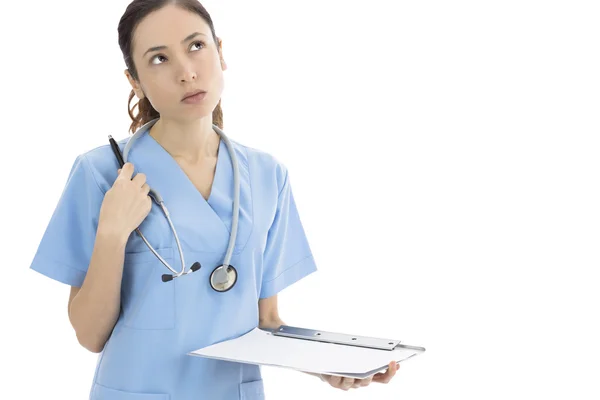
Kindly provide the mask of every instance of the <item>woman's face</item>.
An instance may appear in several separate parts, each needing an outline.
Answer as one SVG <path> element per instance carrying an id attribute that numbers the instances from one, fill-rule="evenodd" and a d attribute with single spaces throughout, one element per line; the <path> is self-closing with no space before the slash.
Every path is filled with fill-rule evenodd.
<path id="1" fill-rule="evenodd" d="M 161 116 L 181 120 L 193 120 L 212 114 L 221 97 L 224 86 L 223 72 L 227 66 L 222 58 L 220 38 L 218 46 L 214 43 L 209 26 L 199 15 L 172 5 L 168 5 L 146 16 L 138 25 L 133 34 L 132 55 L 138 73 L 139 83 L 134 80 L 126 69 L 125 73 L 138 98 L 146 97 Z M 195 90 L 203 90 L 207 92 L 201 103 L 187 104 L 182 102 L 184 94 Z M 159 46 L 165 46 L 167 48 L 151 49 Z"/>

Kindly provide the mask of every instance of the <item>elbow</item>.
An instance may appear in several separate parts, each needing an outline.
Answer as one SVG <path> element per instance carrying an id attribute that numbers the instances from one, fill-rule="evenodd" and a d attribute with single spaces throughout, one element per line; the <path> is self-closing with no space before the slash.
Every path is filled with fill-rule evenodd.
<path id="1" fill-rule="evenodd" d="M 83 335 L 76 331 L 76 334 L 79 344 L 87 350 L 93 353 L 101 353 L 104 348 L 105 342 L 93 339 L 88 336 L 90 335 Z"/>
<path id="2" fill-rule="evenodd" d="M 73 319 L 71 311 L 69 314 L 69 318 L 79 344 L 87 350 L 93 353 L 101 353 L 107 340 L 101 340 L 98 334 L 92 331 L 89 326 L 85 326 L 81 321 L 77 322 Z"/>
<path id="3" fill-rule="evenodd" d="M 104 343 L 88 341 L 87 342 L 80 340 L 79 341 L 80 345 L 89 351 L 93 353 L 100 353 L 103 351 L 104 347 Z"/>
<path id="4" fill-rule="evenodd" d="M 103 351 L 104 347 L 104 345 L 97 345 L 95 346 L 89 346 L 85 347 L 87 350 L 93 353 L 100 353 Z"/>

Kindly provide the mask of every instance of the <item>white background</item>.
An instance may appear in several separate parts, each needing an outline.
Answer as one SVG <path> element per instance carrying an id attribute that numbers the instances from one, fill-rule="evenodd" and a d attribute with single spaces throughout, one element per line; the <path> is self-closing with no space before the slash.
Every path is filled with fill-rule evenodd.
<path id="1" fill-rule="evenodd" d="M 280 293 L 280 314 L 288 324 L 326 330 L 393 338 L 428 348 L 426 353 L 405 363 L 391 383 L 343 392 L 298 371 L 263 368 L 268 399 L 466 399 L 599 399 L 598 246 L 600 238 L 599 140 L 600 73 L 598 4 L 591 1 L 349 1 L 210 1 L 203 3 L 212 14 L 228 66 L 223 104 L 226 133 L 239 142 L 272 153 L 289 168 L 298 207 L 320 271 Z M 1 11 L 2 151 L 2 320 L 0 362 L 3 399 L 87 399 L 97 357 L 80 346 L 66 316 L 69 288 L 28 269 L 76 155 L 106 143 L 108 133 L 120 139 L 128 136 L 127 98 L 130 90 L 117 40 L 117 23 L 128 2 L 34 1 L 5 3 Z"/>

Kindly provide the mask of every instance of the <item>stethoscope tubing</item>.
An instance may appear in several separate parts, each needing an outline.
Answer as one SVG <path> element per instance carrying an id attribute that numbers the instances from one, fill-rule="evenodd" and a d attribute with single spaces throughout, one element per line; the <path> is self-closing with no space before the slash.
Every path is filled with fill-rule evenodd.
<path id="1" fill-rule="evenodd" d="M 232 143 L 222 130 L 218 126 L 213 125 L 214 130 L 219 134 L 221 139 L 225 142 L 232 162 L 234 183 L 233 181 L 234 189 L 233 214 L 231 231 L 228 246 L 223 264 L 214 271 L 219 275 L 216 279 L 218 283 L 224 283 L 227 279 L 227 268 L 230 264 L 231 259 L 237 235 L 239 216 L 239 200 L 240 194 L 239 169 L 236 155 Z M 196 271 L 192 267 L 186 271 L 185 266 L 185 261 L 180 241 L 167 208 L 163 199 L 159 192 L 150 188 L 149 195 L 161 208 L 168 222 L 176 241 L 181 263 L 181 271 L 177 271 L 171 267 L 153 247 L 146 238 L 138 227 L 134 230 L 141 238 L 146 245 L 162 264 L 173 273 L 174 278 Z M 157 118 L 148 122 L 138 129 L 129 139 L 126 144 L 122 154 L 110 135 L 109 138 L 112 147 L 121 168 L 127 161 L 129 152 L 135 142 L 148 127 L 157 121 Z M 220 268 L 224 268 L 223 273 L 218 274 Z"/>

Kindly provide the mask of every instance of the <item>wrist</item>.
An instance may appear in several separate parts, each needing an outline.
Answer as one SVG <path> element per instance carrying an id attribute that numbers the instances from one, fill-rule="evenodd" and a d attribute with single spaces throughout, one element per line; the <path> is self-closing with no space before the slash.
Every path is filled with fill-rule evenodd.
<path id="1" fill-rule="evenodd" d="M 104 242 L 107 242 L 116 247 L 124 249 L 128 240 L 130 233 L 126 233 L 114 228 L 114 227 L 109 224 L 103 223 L 99 223 L 96 234 L 96 240 L 100 240 Z"/>

